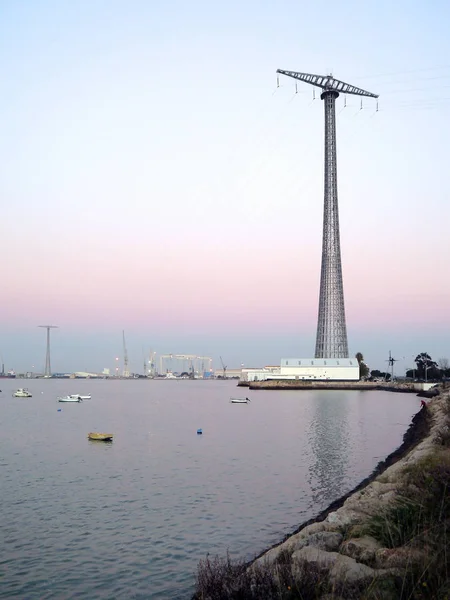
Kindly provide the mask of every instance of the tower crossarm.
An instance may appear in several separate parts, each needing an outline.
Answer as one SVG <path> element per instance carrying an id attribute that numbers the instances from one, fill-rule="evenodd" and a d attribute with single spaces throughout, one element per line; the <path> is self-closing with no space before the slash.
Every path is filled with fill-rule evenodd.
<path id="1" fill-rule="evenodd" d="M 378 95 L 341 81 L 334 78 L 331 74 L 325 76 L 313 74 L 288 71 L 279 69 L 276 71 L 278 73 L 323 89 L 325 91 L 334 91 L 338 93 L 375 98 L 378 98 Z"/>

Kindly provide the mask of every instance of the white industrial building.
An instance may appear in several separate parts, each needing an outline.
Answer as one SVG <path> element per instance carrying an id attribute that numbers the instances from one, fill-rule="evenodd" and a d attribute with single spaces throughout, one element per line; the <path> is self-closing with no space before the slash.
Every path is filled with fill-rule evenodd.
<path id="1" fill-rule="evenodd" d="M 238 369 L 226 369 L 225 372 L 225 377 L 226 379 L 237 378 L 241 378 L 242 369 L 240 368 Z M 216 379 L 219 378 L 224 378 L 224 372 L 223 368 L 221 369 L 216 369 L 214 372 L 214 376 Z"/>
<path id="2" fill-rule="evenodd" d="M 283 358 L 279 367 L 266 367 L 262 369 L 243 369 L 241 379 L 245 381 L 282 380 L 307 380 L 330 381 L 359 381 L 359 364 L 357 360 L 353 358 L 328 359 L 307 358 Z"/>

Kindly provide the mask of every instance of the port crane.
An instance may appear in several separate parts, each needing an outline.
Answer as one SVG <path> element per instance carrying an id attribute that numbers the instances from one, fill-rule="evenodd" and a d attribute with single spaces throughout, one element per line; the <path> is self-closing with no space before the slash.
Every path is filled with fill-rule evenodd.
<path id="1" fill-rule="evenodd" d="M 147 376 L 150 378 L 154 378 L 156 373 L 155 372 L 155 362 L 156 352 L 150 350 L 149 361 L 149 366 Z"/>
<path id="2" fill-rule="evenodd" d="M 221 356 L 220 355 L 220 360 L 222 365 L 223 371 L 223 379 L 226 379 L 226 374 L 227 366 L 225 365 L 223 360 Z"/>
<path id="3" fill-rule="evenodd" d="M 187 360 L 188 366 L 188 371 L 185 372 L 191 373 L 191 376 L 195 376 L 195 372 L 198 371 L 199 365 L 199 361 L 203 361 L 202 364 L 207 360 L 210 370 L 212 363 L 212 357 L 207 357 L 188 354 L 168 354 L 164 355 L 160 355 L 160 375 L 168 372 L 166 361 L 170 360 L 171 367 L 173 361 L 183 361 L 183 369 Z"/>

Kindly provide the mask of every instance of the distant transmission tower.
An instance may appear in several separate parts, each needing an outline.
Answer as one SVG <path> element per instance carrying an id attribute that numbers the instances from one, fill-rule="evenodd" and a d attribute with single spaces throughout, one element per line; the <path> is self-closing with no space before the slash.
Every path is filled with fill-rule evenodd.
<path id="1" fill-rule="evenodd" d="M 51 370 L 50 349 L 50 329 L 53 328 L 58 328 L 58 326 L 46 325 L 44 326 L 38 326 L 38 327 L 47 329 L 47 338 L 46 355 L 46 359 L 44 377 L 51 377 Z"/>
<path id="2" fill-rule="evenodd" d="M 128 368 L 128 357 L 125 339 L 125 334 L 123 330 L 123 343 L 124 361 L 123 377 L 127 379 L 130 375 Z"/>
<path id="3" fill-rule="evenodd" d="M 337 183 L 336 124 L 335 102 L 340 93 L 377 98 L 379 96 L 334 79 L 332 75 L 325 76 L 287 71 L 278 69 L 276 72 L 312 85 L 322 89 L 321 98 L 324 102 L 325 116 L 325 149 L 324 204 L 322 252 L 321 276 L 315 358 L 349 358 L 346 326 L 340 246 Z"/>

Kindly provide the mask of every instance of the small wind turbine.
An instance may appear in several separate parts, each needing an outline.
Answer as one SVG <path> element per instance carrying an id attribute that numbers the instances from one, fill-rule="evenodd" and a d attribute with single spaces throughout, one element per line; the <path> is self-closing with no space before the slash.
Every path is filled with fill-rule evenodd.
<path id="1" fill-rule="evenodd" d="M 394 363 L 398 361 L 398 359 L 393 358 L 391 354 L 391 351 L 389 351 L 389 357 L 386 362 L 388 362 L 388 367 L 392 368 L 391 369 L 391 381 L 395 380 L 394 379 Z"/>

